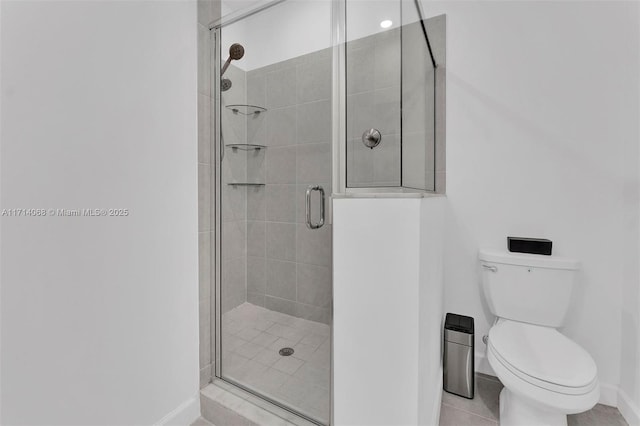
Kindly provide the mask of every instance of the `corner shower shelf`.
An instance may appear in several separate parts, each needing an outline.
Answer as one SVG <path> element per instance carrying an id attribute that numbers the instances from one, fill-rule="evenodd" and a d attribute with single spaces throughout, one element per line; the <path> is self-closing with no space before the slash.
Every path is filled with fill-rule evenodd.
<path id="1" fill-rule="evenodd" d="M 256 150 L 256 151 L 267 148 L 265 145 L 253 144 L 245 144 L 240 143 L 236 144 L 226 144 L 225 146 L 233 149 L 234 151 L 238 149 L 245 151 L 247 151 Z"/>
<path id="2" fill-rule="evenodd" d="M 257 183 L 239 182 L 232 182 L 227 184 L 227 185 L 232 186 L 255 186 L 259 187 L 261 186 L 265 186 L 265 184 L 263 183 Z"/>
<path id="3" fill-rule="evenodd" d="M 239 114 L 247 116 L 252 115 L 258 115 L 263 112 L 267 111 L 266 108 L 258 106 L 253 105 L 241 104 L 235 104 L 233 105 L 227 105 L 226 108 L 231 110 L 235 114 Z"/>

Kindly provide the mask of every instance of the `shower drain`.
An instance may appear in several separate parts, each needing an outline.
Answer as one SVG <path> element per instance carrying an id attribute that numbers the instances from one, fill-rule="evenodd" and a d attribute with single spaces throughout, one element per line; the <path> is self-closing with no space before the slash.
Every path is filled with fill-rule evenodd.
<path id="1" fill-rule="evenodd" d="M 293 354 L 294 353 L 294 349 L 287 347 L 286 347 L 279 350 L 279 354 L 282 356 L 289 356 Z"/>

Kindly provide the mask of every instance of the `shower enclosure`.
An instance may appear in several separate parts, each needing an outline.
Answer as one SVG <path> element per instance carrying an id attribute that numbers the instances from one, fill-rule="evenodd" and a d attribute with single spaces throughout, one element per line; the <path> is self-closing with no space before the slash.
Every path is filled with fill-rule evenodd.
<path id="1" fill-rule="evenodd" d="M 316 424 L 331 424 L 332 195 L 366 190 L 377 192 L 420 192 L 436 190 L 436 59 L 428 39 L 429 24 L 420 20 L 419 4 L 413 1 L 278 1 L 262 3 L 251 10 L 233 11 L 211 25 L 212 55 L 213 129 L 215 240 L 212 244 L 215 260 L 212 314 L 215 369 L 214 380 L 223 380 Z"/>

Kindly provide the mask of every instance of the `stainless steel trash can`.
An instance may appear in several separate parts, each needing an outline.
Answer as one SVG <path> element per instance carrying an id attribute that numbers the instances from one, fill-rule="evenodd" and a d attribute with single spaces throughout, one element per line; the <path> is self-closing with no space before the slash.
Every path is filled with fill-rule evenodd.
<path id="1" fill-rule="evenodd" d="M 443 368 L 444 372 L 443 385 L 445 391 L 470 399 L 474 398 L 474 319 L 471 317 L 449 313 L 446 314 L 444 333 L 444 353 Z"/>

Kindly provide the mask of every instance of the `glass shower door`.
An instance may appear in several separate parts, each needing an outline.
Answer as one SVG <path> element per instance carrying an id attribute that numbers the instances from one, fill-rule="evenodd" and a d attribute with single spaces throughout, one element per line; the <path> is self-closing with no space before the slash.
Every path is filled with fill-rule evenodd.
<path id="1" fill-rule="evenodd" d="M 283 2 L 217 29 L 215 35 L 217 70 L 214 80 L 218 105 L 217 153 L 218 237 L 216 376 L 320 424 L 328 424 L 330 419 L 330 337 L 332 289 L 331 249 L 331 224 L 328 216 L 331 191 L 332 66 L 330 2 Z"/>

